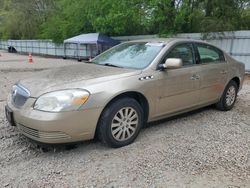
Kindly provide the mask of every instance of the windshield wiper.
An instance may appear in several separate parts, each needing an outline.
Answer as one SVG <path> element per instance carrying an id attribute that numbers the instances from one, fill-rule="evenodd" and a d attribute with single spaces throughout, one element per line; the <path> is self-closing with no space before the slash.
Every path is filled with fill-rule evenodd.
<path id="1" fill-rule="evenodd" d="M 106 63 L 102 65 L 114 67 L 123 68 L 123 67 L 109 63 Z"/>

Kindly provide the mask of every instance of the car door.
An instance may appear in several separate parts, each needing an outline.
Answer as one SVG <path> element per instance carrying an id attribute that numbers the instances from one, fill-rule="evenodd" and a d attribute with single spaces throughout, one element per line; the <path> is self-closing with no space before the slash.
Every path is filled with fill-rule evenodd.
<path id="1" fill-rule="evenodd" d="M 166 56 L 161 63 L 165 62 L 166 58 L 178 58 L 182 59 L 183 63 L 183 67 L 176 69 L 167 69 L 163 71 L 159 71 L 157 77 L 158 75 L 158 81 L 160 90 L 156 108 L 157 116 L 162 116 L 162 115 L 174 113 L 185 109 L 190 108 L 198 104 L 200 95 L 199 90 L 199 76 L 197 73 L 198 68 L 196 65 L 196 60 L 194 50 L 192 43 L 182 43 L 184 44 L 179 44 L 174 47 L 168 52 L 167 52 Z"/>
<path id="2" fill-rule="evenodd" d="M 225 60 L 224 55 L 222 51 L 214 47 L 207 44 L 196 43 L 196 48 L 198 52 L 199 56 L 200 69 L 198 74 L 200 75 L 200 84 L 201 97 L 200 99 L 202 103 L 209 103 L 215 101 L 219 99 L 224 90 L 227 79 L 227 75 L 228 67 L 227 63 Z"/>

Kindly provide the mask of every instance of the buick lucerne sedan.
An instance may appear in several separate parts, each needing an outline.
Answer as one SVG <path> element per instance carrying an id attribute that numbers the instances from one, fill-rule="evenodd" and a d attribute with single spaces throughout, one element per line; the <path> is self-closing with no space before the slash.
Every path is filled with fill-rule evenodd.
<path id="1" fill-rule="evenodd" d="M 120 147 L 130 144 L 135 140 L 143 126 L 149 122 L 180 114 L 213 104 L 220 110 L 225 111 L 232 109 L 235 103 L 237 94 L 242 87 L 245 70 L 244 64 L 240 63 L 218 48 L 205 42 L 192 40 L 180 39 L 148 39 L 144 40 L 126 42 L 114 47 L 96 57 L 89 62 L 43 71 L 30 78 L 19 81 L 14 85 L 8 98 L 5 110 L 7 118 L 11 125 L 16 126 L 23 135 L 42 143 L 68 143 L 92 139 L 97 136 L 104 143 L 112 147 Z"/>

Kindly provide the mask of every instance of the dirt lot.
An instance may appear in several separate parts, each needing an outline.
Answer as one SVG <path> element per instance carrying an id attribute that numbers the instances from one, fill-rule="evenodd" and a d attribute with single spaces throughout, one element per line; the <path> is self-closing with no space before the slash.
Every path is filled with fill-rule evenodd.
<path id="1" fill-rule="evenodd" d="M 35 74 L 40 70 L 53 67 L 69 65 L 77 62 L 76 61 L 34 57 L 34 64 L 27 64 L 27 56 L 8 54 L 0 50 L 0 158 L 0 187 L 125 187 L 231 187 L 250 187 L 250 79 L 246 79 L 243 90 L 239 94 L 235 108 L 228 112 L 222 112 L 210 107 L 176 118 L 162 121 L 143 129 L 135 143 L 119 149 L 112 149 L 105 147 L 97 141 L 91 141 L 77 144 L 74 148 L 66 146 L 50 146 L 44 149 L 18 133 L 17 128 L 9 126 L 4 116 L 4 106 L 6 102 L 6 96 L 10 89 L 12 84 L 18 80 Z"/>

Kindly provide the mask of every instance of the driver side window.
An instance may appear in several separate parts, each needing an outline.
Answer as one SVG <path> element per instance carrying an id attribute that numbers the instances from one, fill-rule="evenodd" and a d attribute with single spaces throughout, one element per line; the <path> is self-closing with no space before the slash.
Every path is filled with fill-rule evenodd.
<path id="1" fill-rule="evenodd" d="M 168 53 L 168 54 L 164 60 L 164 61 L 169 58 L 177 58 L 182 59 L 183 63 L 183 66 L 189 66 L 195 64 L 195 60 L 194 55 L 192 44 L 181 44 L 176 46 Z"/>

